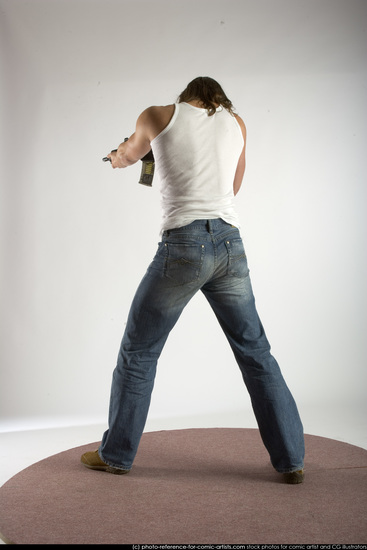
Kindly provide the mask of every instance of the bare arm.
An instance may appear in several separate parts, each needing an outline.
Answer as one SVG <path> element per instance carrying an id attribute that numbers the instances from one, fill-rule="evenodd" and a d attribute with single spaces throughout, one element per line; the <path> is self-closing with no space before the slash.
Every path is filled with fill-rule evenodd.
<path id="1" fill-rule="evenodd" d="M 240 189 L 242 182 L 245 170 L 246 164 L 245 149 L 246 151 L 246 140 L 247 136 L 246 127 L 242 119 L 238 115 L 234 115 L 240 126 L 244 140 L 244 144 L 243 149 L 239 158 L 234 179 L 233 186 L 234 195 L 236 195 Z"/>
<path id="2" fill-rule="evenodd" d="M 120 144 L 116 152 L 115 151 L 106 156 L 111 159 L 112 168 L 124 168 L 136 163 L 150 151 L 151 147 L 150 142 L 165 128 L 172 116 L 174 111 L 174 104 L 162 107 L 158 107 L 152 106 L 143 111 L 138 118 L 135 131 L 127 141 Z"/>

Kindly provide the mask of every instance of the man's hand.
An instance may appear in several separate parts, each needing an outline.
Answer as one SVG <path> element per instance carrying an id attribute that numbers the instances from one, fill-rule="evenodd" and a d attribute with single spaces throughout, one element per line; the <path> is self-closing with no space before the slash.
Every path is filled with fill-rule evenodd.
<path id="1" fill-rule="evenodd" d="M 121 144 L 117 150 L 112 151 L 108 154 L 106 158 L 110 159 L 111 165 L 113 169 L 118 168 L 124 168 L 128 166 L 129 164 L 124 163 L 122 159 L 124 154 L 126 150 L 126 141 Z"/>

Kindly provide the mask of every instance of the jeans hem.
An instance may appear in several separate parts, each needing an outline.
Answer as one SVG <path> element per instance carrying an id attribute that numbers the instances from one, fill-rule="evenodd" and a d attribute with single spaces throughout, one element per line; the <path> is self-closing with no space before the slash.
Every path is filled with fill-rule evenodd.
<path id="1" fill-rule="evenodd" d="M 131 470 L 131 466 L 125 466 L 118 464 L 116 464 L 112 462 L 105 459 L 102 454 L 99 448 L 98 450 L 98 454 L 102 461 L 109 466 L 114 468 L 122 470 L 129 471 Z"/>
<path id="2" fill-rule="evenodd" d="M 277 472 L 283 474 L 295 472 L 299 471 L 304 469 L 304 463 L 303 463 L 299 466 L 293 467 L 285 469 L 277 469 L 275 468 Z"/>

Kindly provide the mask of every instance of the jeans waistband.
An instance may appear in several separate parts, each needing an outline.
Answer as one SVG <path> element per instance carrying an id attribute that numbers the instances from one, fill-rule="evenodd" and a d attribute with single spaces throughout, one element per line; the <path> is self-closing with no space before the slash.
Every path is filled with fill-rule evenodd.
<path id="1" fill-rule="evenodd" d="M 220 218 L 214 219 L 200 219 L 196 220 L 185 226 L 180 227 L 167 230 L 163 231 L 163 236 L 168 236 L 172 234 L 186 232 L 193 230 L 201 230 L 210 233 L 214 231 L 220 230 L 225 227 L 230 228 L 236 229 L 236 227 L 226 222 Z"/>

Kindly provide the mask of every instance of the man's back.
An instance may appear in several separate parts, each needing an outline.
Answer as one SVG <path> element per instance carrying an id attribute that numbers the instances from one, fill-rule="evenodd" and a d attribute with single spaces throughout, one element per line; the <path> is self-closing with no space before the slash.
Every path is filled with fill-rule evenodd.
<path id="1" fill-rule="evenodd" d="M 176 105 L 175 110 L 168 124 L 151 142 L 161 186 L 163 213 L 163 229 L 182 226 L 194 220 L 220 217 L 229 223 L 238 226 L 238 221 L 233 205 L 233 182 L 239 158 L 244 145 L 244 141 L 241 129 L 235 117 L 222 107 L 218 107 L 215 113 L 209 117 L 207 110 L 184 102 Z"/>

